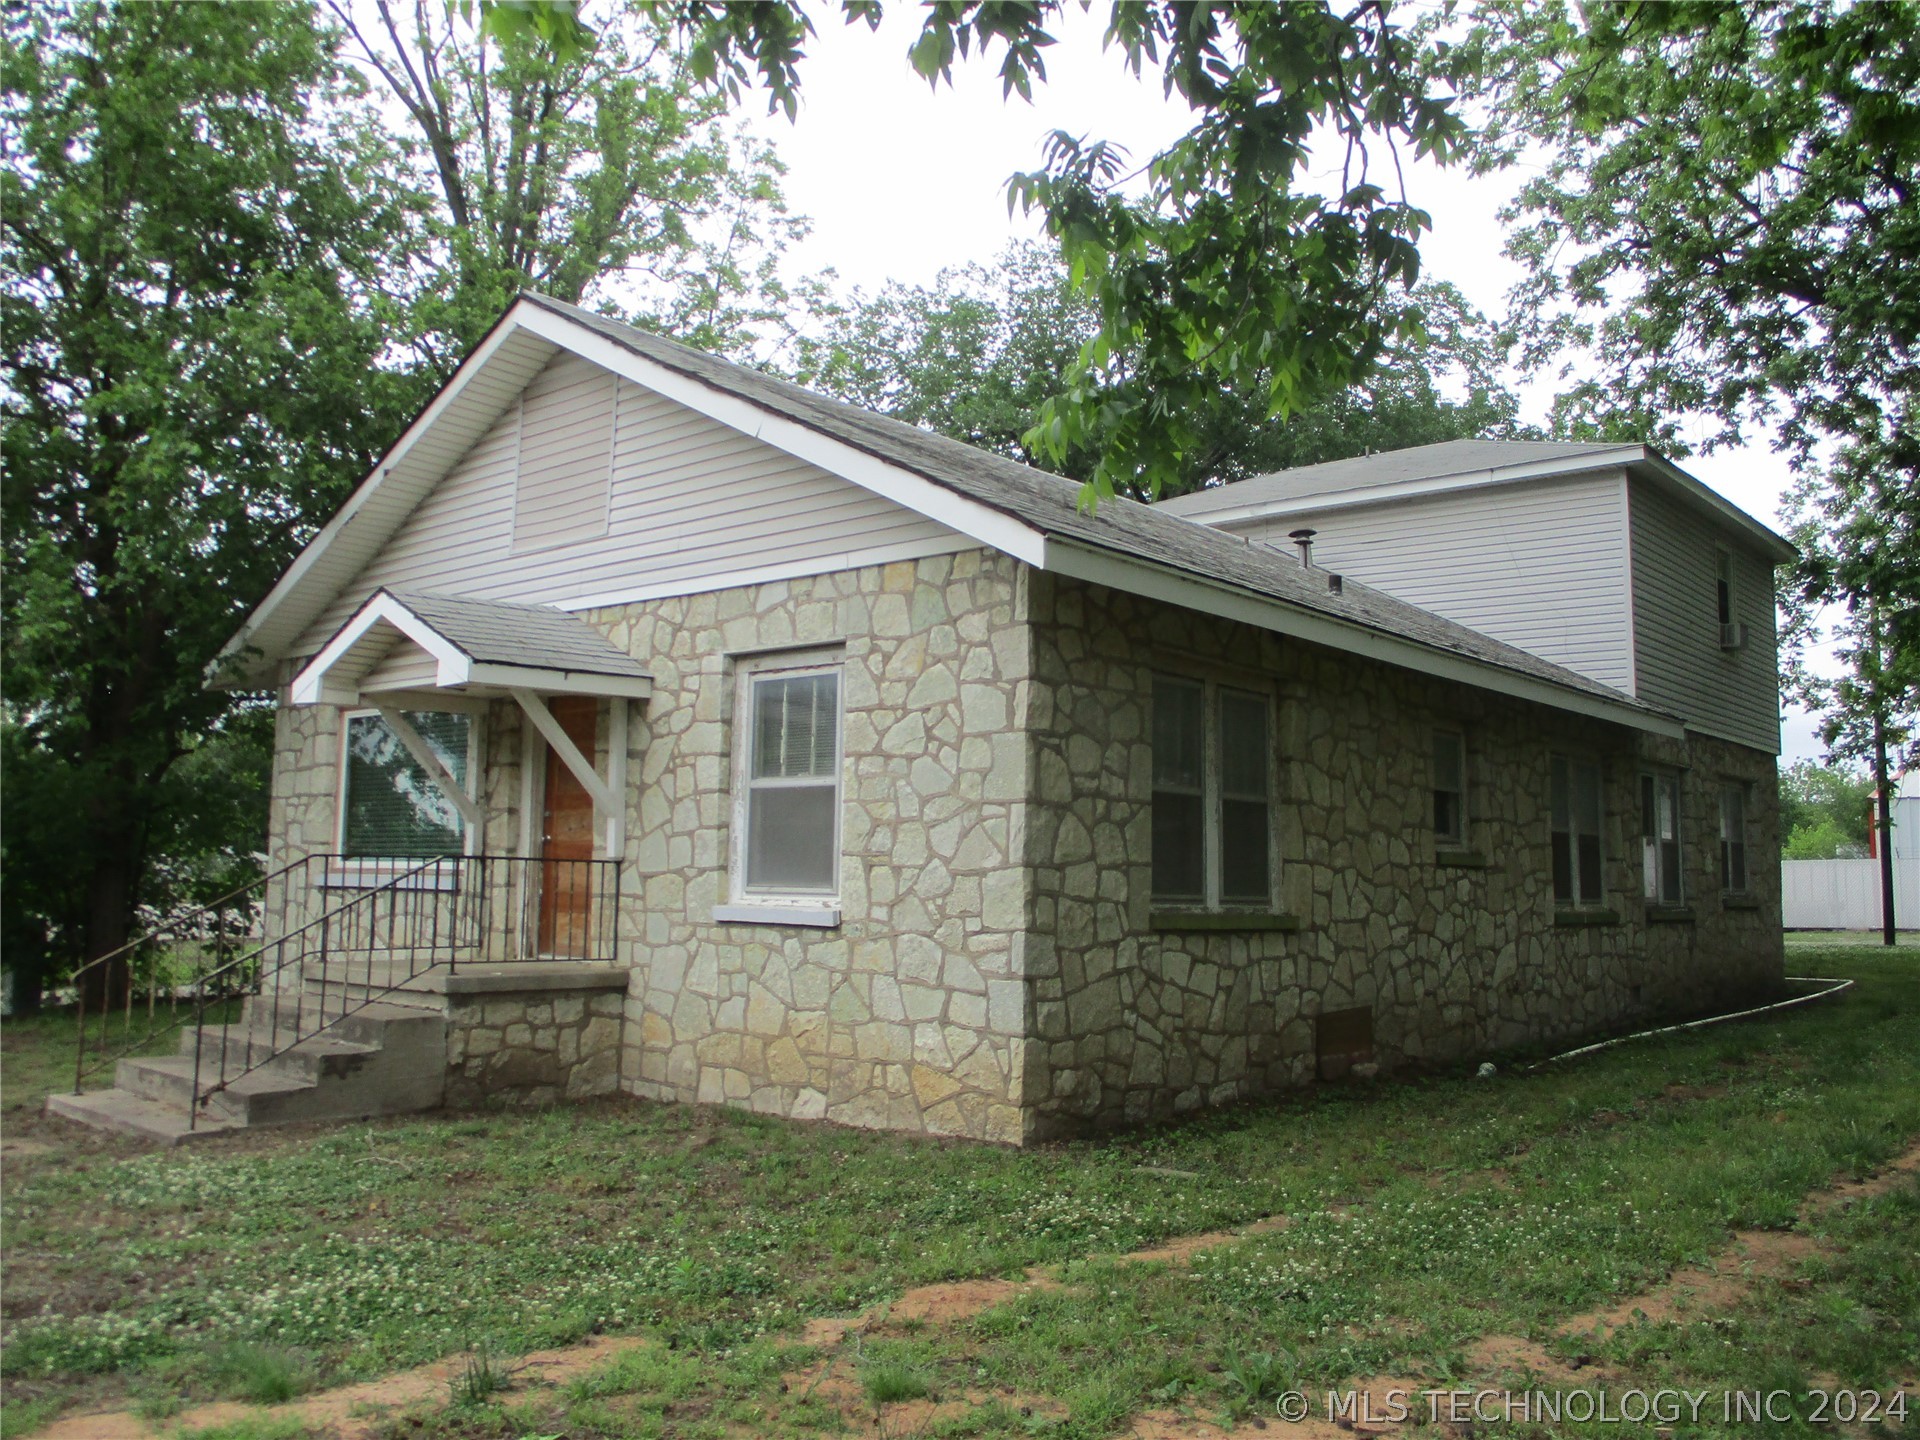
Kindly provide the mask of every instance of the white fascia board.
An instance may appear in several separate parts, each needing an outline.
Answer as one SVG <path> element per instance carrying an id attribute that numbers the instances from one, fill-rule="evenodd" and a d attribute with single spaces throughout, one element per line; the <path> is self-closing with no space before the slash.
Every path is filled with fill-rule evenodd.
<path id="1" fill-rule="evenodd" d="M 489 333 L 368 474 L 358 484 L 341 507 L 303 549 L 265 597 L 249 614 L 238 631 L 225 643 L 207 669 L 216 677 L 225 661 L 248 645 L 249 641 L 302 584 L 324 553 L 335 547 L 419 440 L 434 428 L 501 347 L 519 327 L 515 308 Z M 362 563 L 373 555 L 361 556 Z"/>
<path id="2" fill-rule="evenodd" d="M 660 395 L 961 532 L 986 545 L 1033 565 L 1040 564 L 1046 539 L 1039 530 L 928 479 L 803 424 L 646 358 L 563 316 L 523 301 L 512 313 L 517 322 L 531 332 Z"/>
<path id="3" fill-rule="evenodd" d="M 394 627 L 436 660 L 436 686 L 449 688 L 467 683 L 472 666 L 469 658 L 388 592 L 380 591 L 370 598 L 311 661 L 292 680 L 289 702 L 297 706 L 338 703 L 345 688 L 328 683 L 328 673 L 358 646 L 374 626 L 383 622 Z"/>
<path id="4" fill-rule="evenodd" d="M 1682 722 L 1425 645 L 1141 561 L 1056 540 L 1048 544 L 1046 570 L 1272 631 L 1439 678 L 1675 739 L 1685 737 Z"/>
<path id="5" fill-rule="evenodd" d="M 650 698 L 652 680 L 647 676 L 610 675 L 550 668 L 476 662 L 469 667 L 466 683 L 472 686 L 492 686 L 509 691 L 517 689 L 546 693 L 642 700 Z"/>
<path id="6" fill-rule="evenodd" d="M 1166 512 L 1205 526 L 1224 526 L 1294 513 L 1322 512 L 1528 481 L 1586 475 L 1598 470 L 1621 469 L 1641 463 L 1650 453 L 1642 446 L 1625 446 L 1567 460 L 1538 461 L 1517 465 L 1335 490 L 1206 509 L 1172 510 Z"/>

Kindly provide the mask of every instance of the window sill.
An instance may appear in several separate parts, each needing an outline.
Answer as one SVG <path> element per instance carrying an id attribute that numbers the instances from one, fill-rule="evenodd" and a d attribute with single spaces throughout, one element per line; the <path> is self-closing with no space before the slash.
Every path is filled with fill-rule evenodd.
<path id="1" fill-rule="evenodd" d="M 1758 898 L 1750 894 L 1739 893 L 1737 894 L 1722 894 L 1721 905 L 1724 910 L 1745 911 L 1758 911 L 1762 906 Z"/>
<path id="2" fill-rule="evenodd" d="M 1555 927 L 1586 927 L 1619 925 L 1622 921 L 1619 913 L 1613 909 L 1592 908 L 1556 909 L 1554 920 Z"/>
<path id="3" fill-rule="evenodd" d="M 714 906 L 711 913 L 713 923 L 822 928 L 837 928 L 841 923 L 841 909 L 836 905 L 742 903 Z"/>
<path id="4" fill-rule="evenodd" d="M 1645 919 L 1649 924 L 1668 923 L 1681 923 L 1690 924 L 1695 921 L 1695 912 L 1691 906 L 1650 903 L 1645 906 Z"/>
<path id="5" fill-rule="evenodd" d="M 1231 932 L 1291 932 L 1300 929 L 1299 916 L 1280 912 L 1176 911 L 1151 911 L 1149 918 L 1149 928 L 1154 931 Z"/>
<path id="6" fill-rule="evenodd" d="M 1458 847 L 1443 847 L 1436 849 L 1435 864 L 1440 867 L 1463 868 L 1485 868 L 1488 863 L 1486 856 L 1481 852 Z"/>

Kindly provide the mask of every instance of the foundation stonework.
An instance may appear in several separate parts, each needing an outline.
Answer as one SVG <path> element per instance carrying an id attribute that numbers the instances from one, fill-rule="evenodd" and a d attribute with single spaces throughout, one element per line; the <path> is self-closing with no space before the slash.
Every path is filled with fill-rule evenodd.
<path id="1" fill-rule="evenodd" d="M 534 991 L 448 997 L 446 1104 L 457 1106 L 504 1102 L 537 1105 L 611 1094 L 618 1089 L 625 995 L 618 989 L 577 993 Z"/>
<path id="2" fill-rule="evenodd" d="M 1667 741 L 1048 574 L 988 550 L 961 553 L 586 612 L 592 622 L 652 673 L 653 698 L 632 708 L 619 940 L 627 993 L 599 993 L 563 1025 L 554 996 L 477 996 L 453 1016 L 448 1099 L 559 1100 L 613 1086 L 646 1097 L 1008 1142 L 1155 1118 L 1312 1081 L 1319 1016 L 1369 1010 L 1374 1061 L 1384 1070 L 1576 1036 L 1770 991 L 1781 976 L 1774 757 L 1703 737 Z M 1151 696 L 1155 672 L 1211 677 L 1273 695 L 1277 912 L 1297 928 L 1214 928 L 1153 906 L 1150 890 Z M 844 667 L 840 923 L 830 927 L 715 921 L 728 903 L 738 664 L 775 651 L 838 656 Z M 274 862 L 335 847 L 340 755 L 338 712 L 281 707 L 272 804 Z M 1563 916 L 1553 904 L 1547 810 L 1549 755 L 1559 749 L 1603 762 L 1607 915 Z M 478 718 L 477 753 L 489 853 L 523 854 L 538 832 L 539 771 L 513 704 L 496 701 Z M 1641 902 L 1637 775 L 1647 762 L 1683 773 L 1688 912 L 1654 917 Z M 1430 827 L 1430 731 L 1437 724 L 1464 732 L 1468 755 L 1468 854 L 1442 856 Z M 1717 790 L 1724 779 L 1748 786 L 1752 895 L 1723 900 L 1718 879 Z"/>

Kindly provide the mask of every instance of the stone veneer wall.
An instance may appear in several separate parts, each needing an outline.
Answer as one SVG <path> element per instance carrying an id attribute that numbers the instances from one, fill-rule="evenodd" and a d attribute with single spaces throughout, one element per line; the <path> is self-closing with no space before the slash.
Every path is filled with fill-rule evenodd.
<path id="1" fill-rule="evenodd" d="M 1147 1119 L 1307 1082 L 1315 1075 L 1314 1019 L 1323 1012 L 1368 1007 L 1381 1068 L 1580 1036 L 1627 1020 L 1680 1013 L 1771 991 L 1782 976 L 1774 757 L 1712 740 L 1664 741 L 1072 581 L 1036 574 L 1031 585 L 1035 802 L 1027 833 L 1035 880 L 1035 931 L 1026 948 L 1036 1024 L 1024 1086 L 1034 1135 Z M 1154 929 L 1150 899 L 1150 696 L 1155 669 L 1219 679 L 1274 695 L 1280 904 L 1300 921 L 1297 932 Z M 1604 761 L 1606 882 L 1619 924 L 1556 924 L 1547 811 L 1549 753 L 1558 748 Z M 1684 848 L 1692 918 L 1648 924 L 1640 896 L 1637 777 L 1642 760 L 1686 767 Z M 1464 730 L 1469 750 L 1468 845 L 1487 859 L 1483 866 L 1439 864 L 1430 824 L 1430 730 L 1438 723 Z M 1717 790 L 1722 776 L 1749 783 L 1753 898 L 1742 905 L 1723 904 L 1718 881 Z"/>
<path id="2" fill-rule="evenodd" d="M 1366 1006 L 1382 1068 L 1558 1039 L 1767 991 L 1781 976 L 1774 757 L 1714 740 L 1663 741 L 1053 576 L 978 551 L 594 611 L 588 616 L 655 674 L 654 700 L 633 710 L 621 945 L 631 970 L 619 1056 L 619 1088 L 664 1100 L 723 1102 L 779 1114 L 1009 1141 L 1160 1116 L 1311 1081 L 1317 1015 Z M 1209 675 L 1276 696 L 1276 824 L 1282 904 L 1297 932 L 1155 929 L 1149 896 L 1150 694 L 1155 669 Z M 742 656 L 801 647 L 834 648 L 846 658 L 842 925 L 835 929 L 713 923 L 726 895 L 736 663 Z M 1556 925 L 1548 861 L 1547 762 L 1555 747 L 1606 761 L 1608 886 L 1620 924 Z M 340 740 L 335 711 L 281 707 L 272 806 L 273 862 L 335 847 Z M 492 1000 L 475 1003 L 450 1071 L 450 1095 L 473 1099 L 495 1086 L 545 1099 L 601 1085 L 601 1060 L 559 1079 L 564 1041 Z M 1640 901 L 1636 776 L 1645 760 L 1684 769 L 1689 916 L 1651 924 Z M 1428 824 L 1430 727 L 1461 727 L 1469 738 L 1469 846 L 1491 860 L 1481 867 L 1440 864 Z M 493 704 L 480 727 L 489 852 L 520 853 L 522 732 L 517 709 Z M 1717 786 L 1722 776 L 1749 782 L 1754 895 L 1744 907 L 1722 903 L 1717 878 Z"/>
<path id="3" fill-rule="evenodd" d="M 653 699 L 632 711 L 620 943 L 632 970 L 621 1064 L 621 1088 L 658 1099 L 730 1103 L 797 1117 L 1017 1142 L 1023 1137 L 1024 1042 L 1031 1026 L 1021 977 L 1028 918 L 1024 849 L 1028 639 L 1023 566 L 983 550 L 598 610 L 586 615 L 654 674 Z M 763 652 L 831 649 L 845 658 L 842 925 L 833 929 L 712 922 L 712 907 L 726 903 L 736 661 Z M 271 813 L 273 862 L 335 848 L 340 756 L 338 712 L 281 706 Z M 489 706 L 480 736 L 489 853 L 520 854 L 522 723 L 514 706 Z M 530 1022 L 496 1021 L 498 996 L 481 1007 L 475 1037 L 541 1053 Z M 493 1072 L 474 1068 L 474 1038 L 450 1071 L 450 1095 L 466 1083 L 477 1096 Z M 526 1023 L 525 1044 L 500 1027 Z"/>
<path id="4" fill-rule="evenodd" d="M 634 962 L 622 1086 L 657 1099 L 731 1103 L 770 1113 L 1007 1141 L 1023 1139 L 1024 1048 L 1029 1022 L 1022 974 L 1028 883 L 1016 860 L 1025 850 L 1027 637 L 1022 566 L 993 552 L 973 551 L 591 612 L 589 617 L 652 671 L 654 696 L 635 718 L 624 927 Z M 726 903 L 737 659 L 750 654 L 830 646 L 844 657 L 841 925 L 835 929 L 712 922 L 712 907 Z"/>
<path id="5" fill-rule="evenodd" d="M 500 1101 L 537 1105 L 610 1094 L 618 1088 L 625 999 L 622 988 L 557 994 L 549 990 L 448 996 L 446 1104 L 457 1106 Z"/>

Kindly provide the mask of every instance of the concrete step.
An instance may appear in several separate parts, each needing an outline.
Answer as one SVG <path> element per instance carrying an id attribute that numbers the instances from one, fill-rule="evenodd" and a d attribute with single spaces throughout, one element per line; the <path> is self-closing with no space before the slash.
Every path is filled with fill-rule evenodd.
<path id="1" fill-rule="evenodd" d="M 160 1138 L 174 1130 L 184 1134 L 196 1084 L 196 1042 L 201 1119 L 193 1134 L 210 1122 L 224 1128 L 409 1113 L 438 1107 L 445 1091 L 446 1021 L 442 1014 L 410 1005 L 371 1004 L 338 1019 L 323 1033 L 303 1037 L 279 1024 L 293 1015 L 280 999 L 251 1003 L 239 1023 L 184 1036 L 180 1055 L 122 1059 L 116 1068 L 115 1089 L 88 1096 L 58 1096 L 48 1100 L 48 1112 Z M 115 1116 L 134 1116 L 126 1125 L 115 1124 Z M 164 1124 L 154 1117 L 162 1111 L 173 1119 Z"/>
<path id="2" fill-rule="evenodd" d="M 79 1095 L 55 1094 L 48 1097 L 45 1111 L 96 1128 L 130 1135 L 170 1146 L 230 1133 L 243 1128 L 240 1123 L 223 1116 L 202 1115 L 197 1124 L 191 1126 L 183 1109 L 137 1096 L 116 1088 Z"/>

